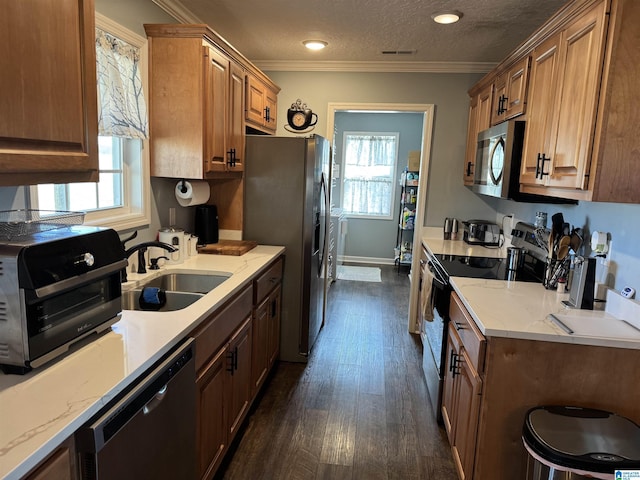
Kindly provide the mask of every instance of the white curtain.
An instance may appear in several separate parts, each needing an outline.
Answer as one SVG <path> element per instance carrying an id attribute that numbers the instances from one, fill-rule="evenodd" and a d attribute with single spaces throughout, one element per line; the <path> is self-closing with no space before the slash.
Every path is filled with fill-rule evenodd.
<path id="1" fill-rule="evenodd" d="M 99 135 L 143 139 L 148 137 L 148 123 L 147 112 L 139 69 L 139 49 L 99 29 L 96 29 L 96 44 L 97 66 Z"/>
<path id="2" fill-rule="evenodd" d="M 397 136 L 393 135 L 356 135 L 350 134 L 346 136 L 345 149 L 345 169 L 342 206 L 346 213 L 376 216 L 391 216 L 391 211 L 393 185 L 392 185 L 396 155 Z"/>

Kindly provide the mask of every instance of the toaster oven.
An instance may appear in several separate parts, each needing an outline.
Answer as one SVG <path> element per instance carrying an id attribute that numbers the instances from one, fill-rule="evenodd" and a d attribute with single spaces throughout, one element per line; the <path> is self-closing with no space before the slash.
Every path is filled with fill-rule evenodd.
<path id="1" fill-rule="evenodd" d="M 117 316 L 121 309 L 121 291 L 120 272 L 126 265 L 123 247 L 115 230 L 85 226 L 71 226 L 20 237 L 0 243 L 0 306 L 0 366 L 6 373 L 24 373 L 43 364 L 66 351 L 74 342 L 93 333 L 102 331 L 118 320 Z"/>

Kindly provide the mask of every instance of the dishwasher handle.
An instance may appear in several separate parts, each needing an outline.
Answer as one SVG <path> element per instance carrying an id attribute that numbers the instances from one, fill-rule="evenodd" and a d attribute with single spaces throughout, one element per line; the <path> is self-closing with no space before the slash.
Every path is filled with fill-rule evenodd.
<path id="1" fill-rule="evenodd" d="M 161 403 L 165 396 L 167 392 L 168 384 L 165 384 L 147 404 L 145 404 L 142 410 L 144 415 L 148 415 Z"/>

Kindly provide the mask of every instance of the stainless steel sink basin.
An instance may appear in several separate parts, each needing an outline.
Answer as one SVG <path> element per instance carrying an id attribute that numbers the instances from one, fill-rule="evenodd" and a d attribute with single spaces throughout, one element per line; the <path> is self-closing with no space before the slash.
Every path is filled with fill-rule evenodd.
<path id="1" fill-rule="evenodd" d="M 141 288 L 146 287 L 155 287 L 163 289 L 167 292 L 188 292 L 205 294 L 217 287 L 230 277 L 230 274 L 208 274 L 186 273 L 173 273 L 169 272 L 156 277 L 141 285 Z"/>
<path id="2" fill-rule="evenodd" d="M 142 289 L 135 289 L 122 292 L 122 310 L 162 311 L 173 311 L 185 308 L 204 296 L 202 293 L 167 291 L 166 292 L 166 303 L 160 308 L 147 307 L 141 306 L 139 300 Z"/>

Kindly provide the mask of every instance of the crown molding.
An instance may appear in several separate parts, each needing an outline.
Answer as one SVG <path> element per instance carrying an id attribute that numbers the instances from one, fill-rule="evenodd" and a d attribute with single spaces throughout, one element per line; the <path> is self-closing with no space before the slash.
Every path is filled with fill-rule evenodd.
<path id="1" fill-rule="evenodd" d="M 192 24 L 201 24 L 205 23 L 195 15 L 178 0 L 151 0 L 153 2 L 168 14 L 181 23 Z"/>
<path id="2" fill-rule="evenodd" d="M 398 62 L 384 61 L 332 61 L 320 62 L 298 61 L 266 61 L 252 60 L 253 64 L 264 71 L 305 71 L 318 72 L 322 71 L 331 72 L 370 72 L 409 73 L 488 73 L 498 64 L 490 62 L 410 62 L 402 61 Z"/>

